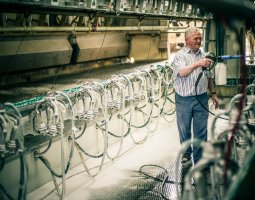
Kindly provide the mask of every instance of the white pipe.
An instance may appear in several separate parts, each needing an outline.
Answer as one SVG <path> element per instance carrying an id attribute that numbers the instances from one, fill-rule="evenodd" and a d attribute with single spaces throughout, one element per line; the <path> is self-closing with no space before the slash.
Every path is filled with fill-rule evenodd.
<path id="1" fill-rule="evenodd" d="M 50 26 L 52 27 L 46 26 L 22 26 L 18 26 L 14 27 L 0 27 L 0 32 L 53 32 L 51 31 L 58 32 L 70 32 L 74 31 L 79 32 L 85 32 L 94 31 L 94 29 L 90 27 L 84 27 L 70 26 L 60 27 Z M 95 32 L 115 31 L 162 31 L 175 32 L 173 33 L 180 32 L 184 32 L 186 28 L 187 27 L 178 27 L 178 28 L 166 26 L 123 26 L 119 27 L 96 27 Z"/>

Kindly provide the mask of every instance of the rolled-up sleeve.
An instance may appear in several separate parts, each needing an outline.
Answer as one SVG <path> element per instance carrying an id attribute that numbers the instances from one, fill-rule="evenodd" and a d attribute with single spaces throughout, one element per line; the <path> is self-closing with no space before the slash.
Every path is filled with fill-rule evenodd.
<path id="1" fill-rule="evenodd" d="M 178 74 L 181 67 L 186 66 L 186 62 L 183 56 L 180 55 L 176 55 L 174 59 L 172 64 L 173 68 L 174 79 L 175 77 L 176 79 L 179 75 Z"/>

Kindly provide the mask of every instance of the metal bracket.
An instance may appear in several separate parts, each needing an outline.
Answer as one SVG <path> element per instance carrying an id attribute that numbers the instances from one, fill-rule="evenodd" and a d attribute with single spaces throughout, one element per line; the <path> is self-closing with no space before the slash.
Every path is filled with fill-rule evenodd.
<path id="1" fill-rule="evenodd" d="M 139 23 L 145 18 L 145 15 L 140 16 L 138 17 Z"/>
<path id="2" fill-rule="evenodd" d="M 96 12 L 92 12 L 88 13 L 89 19 L 89 21 L 92 21 L 98 13 L 95 11 Z"/>
<path id="3" fill-rule="evenodd" d="M 140 25 L 142 20 L 145 18 L 145 15 L 141 15 L 143 16 L 139 16 L 138 21 L 138 29 L 141 30 L 142 30 Z"/>

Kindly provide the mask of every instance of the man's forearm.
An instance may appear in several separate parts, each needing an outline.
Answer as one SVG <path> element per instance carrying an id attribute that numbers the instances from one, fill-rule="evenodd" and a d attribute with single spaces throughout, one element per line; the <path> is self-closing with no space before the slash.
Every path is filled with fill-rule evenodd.
<path id="1" fill-rule="evenodd" d="M 198 66 L 194 63 L 186 67 L 181 67 L 178 73 L 179 78 L 180 77 L 184 77 L 190 75 Z"/>
<path id="2" fill-rule="evenodd" d="M 208 78 L 208 88 L 211 94 L 215 93 L 216 95 L 216 88 L 214 86 L 213 79 L 212 78 Z"/>

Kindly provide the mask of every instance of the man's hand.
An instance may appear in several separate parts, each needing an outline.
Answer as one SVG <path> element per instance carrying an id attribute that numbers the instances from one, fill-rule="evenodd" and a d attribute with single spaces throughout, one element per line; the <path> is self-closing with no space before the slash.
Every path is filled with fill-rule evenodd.
<path id="1" fill-rule="evenodd" d="M 214 93 L 213 95 L 212 93 L 211 99 L 212 97 L 212 101 L 215 107 L 216 110 L 219 106 L 219 100 L 216 93 Z"/>
<path id="2" fill-rule="evenodd" d="M 196 63 L 198 67 L 205 67 L 206 68 L 211 66 L 212 60 L 211 60 L 207 58 L 204 58 L 200 60 Z"/>

